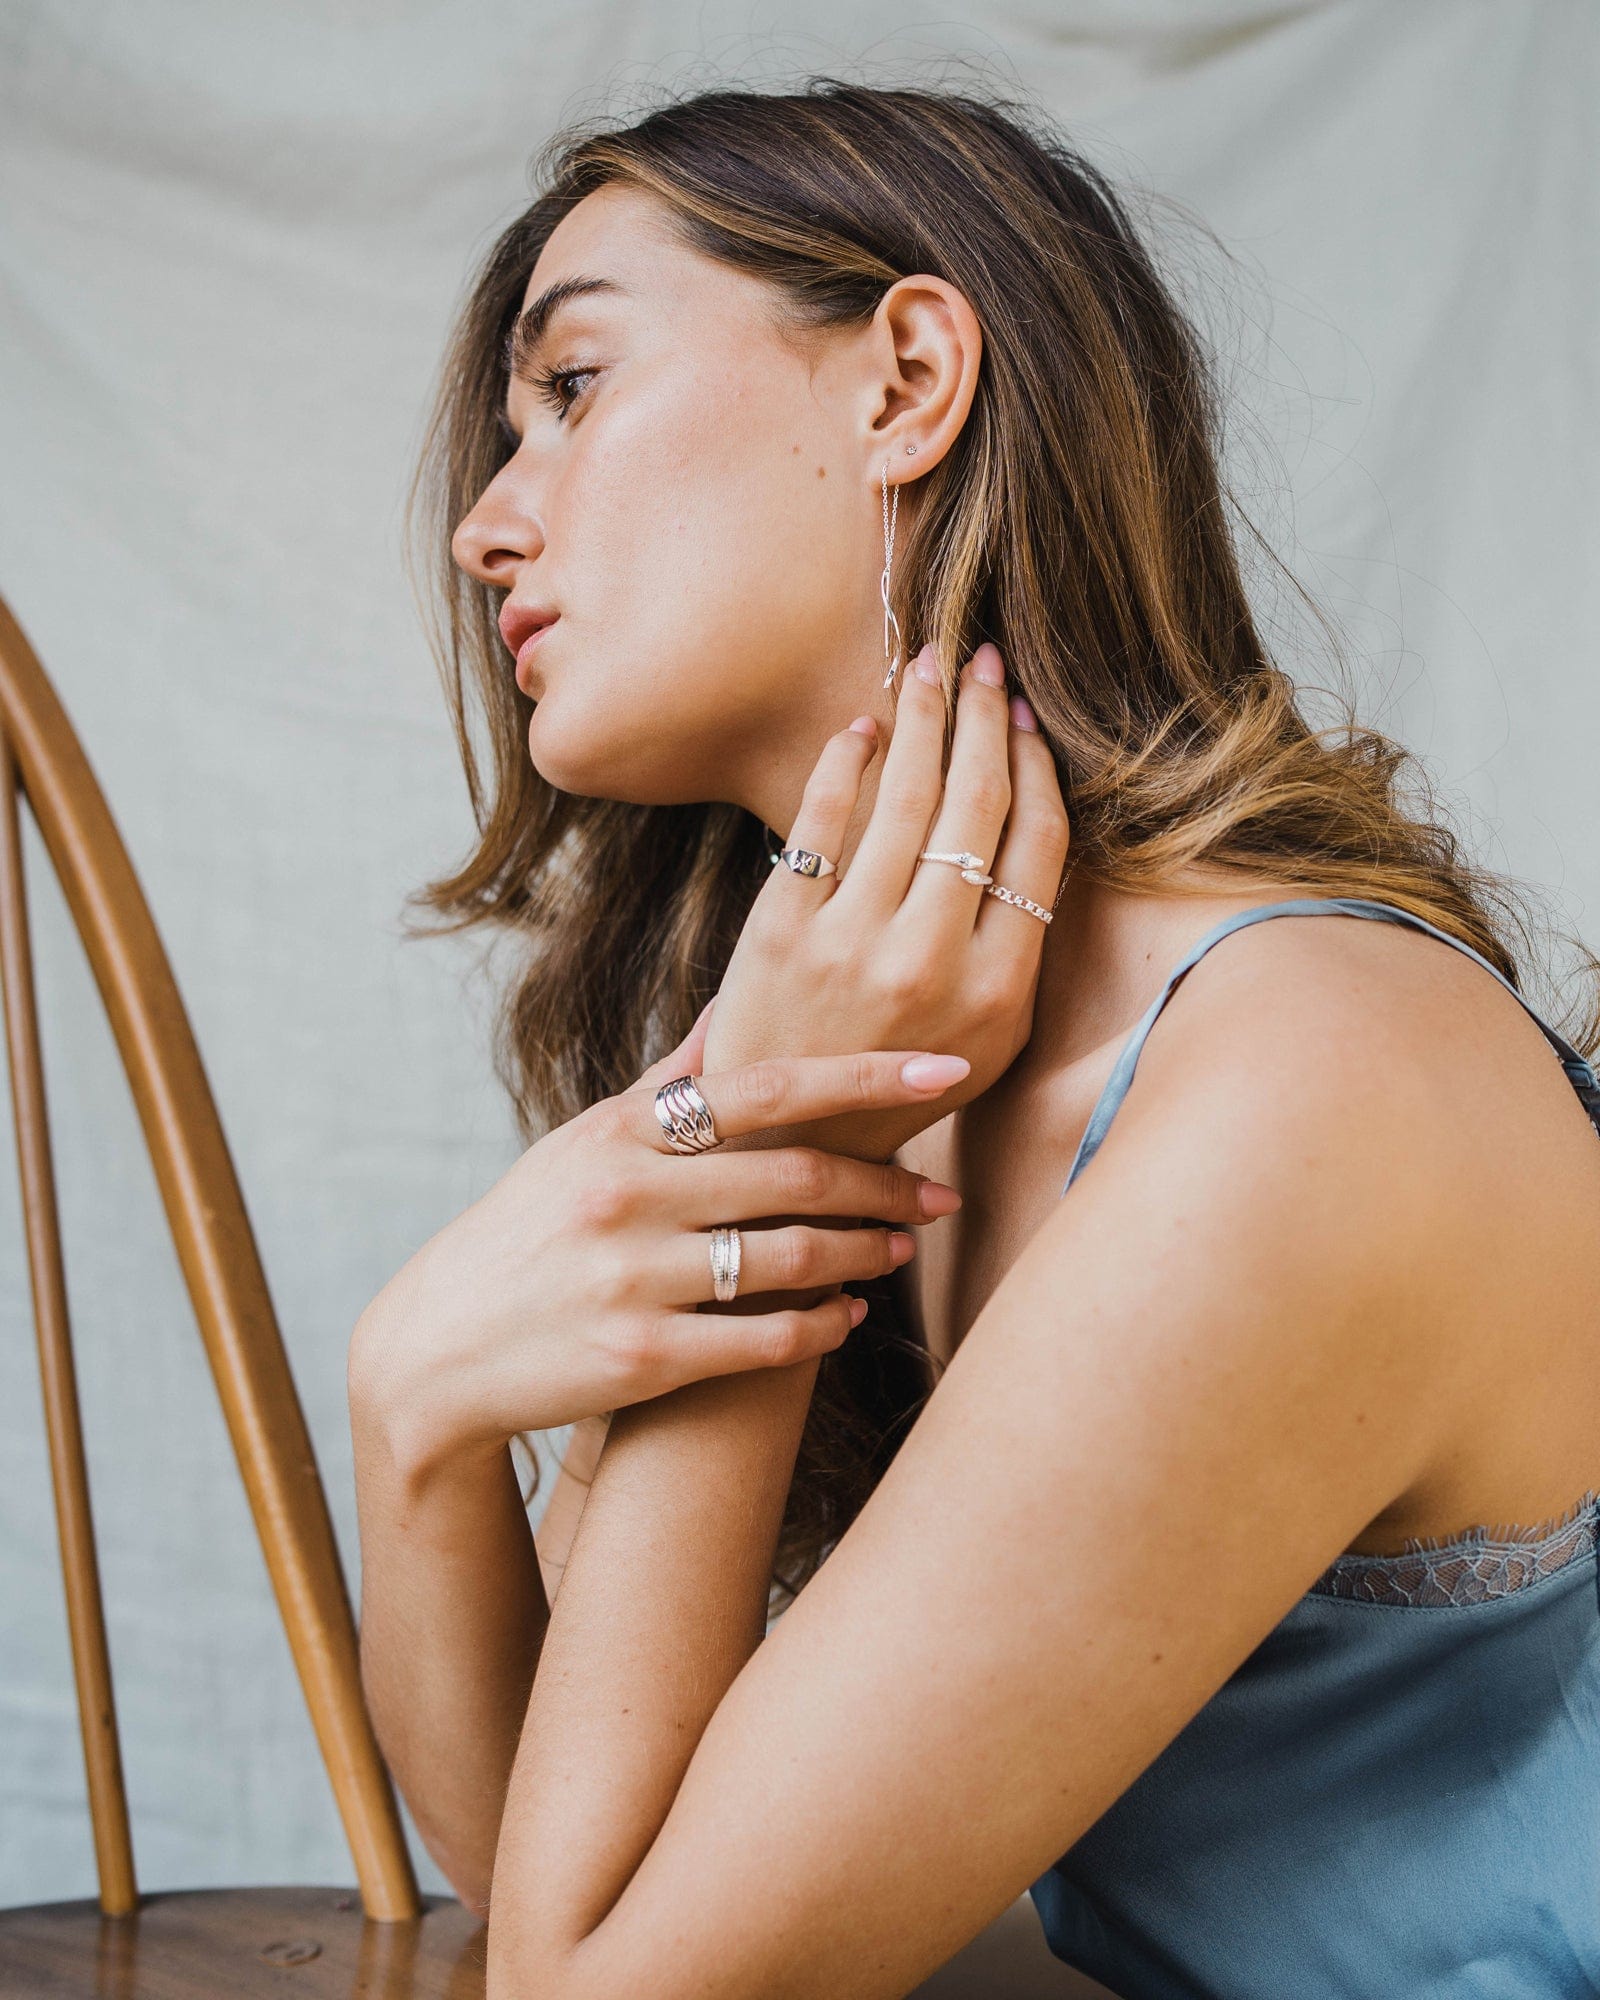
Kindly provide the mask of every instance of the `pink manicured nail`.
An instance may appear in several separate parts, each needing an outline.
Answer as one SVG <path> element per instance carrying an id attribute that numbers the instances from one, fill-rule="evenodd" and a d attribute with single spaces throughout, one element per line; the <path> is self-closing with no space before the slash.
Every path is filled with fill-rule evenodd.
<path id="1" fill-rule="evenodd" d="M 1031 707 L 1021 695 L 1012 696 L 1009 706 L 1012 722 L 1020 729 L 1033 733 L 1038 733 L 1038 724 Z"/>
<path id="2" fill-rule="evenodd" d="M 922 1089 L 941 1090 L 949 1087 L 968 1074 L 971 1066 L 967 1059 L 949 1054 L 925 1053 L 912 1056 L 902 1065 L 900 1075 L 907 1084 Z"/>
<path id="3" fill-rule="evenodd" d="M 930 1217 L 940 1217 L 955 1212 L 962 1204 L 962 1198 L 956 1190 L 946 1184 L 931 1180 L 924 1180 L 918 1188 L 918 1201 L 921 1212 Z"/>
<path id="4" fill-rule="evenodd" d="M 937 685 L 940 678 L 933 647 L 930 642 L 919 651 L 913 663 L 913 671 L 925 681 Z"/>
<path id="5" fill-rule="evenodd" d="M 860 1324 L 868 1310 L 868 1301 L 860 1298 L 852 1298 L 849 1307 L 850 1324 L 852 1328 Z"/>
<path id="6" fill-rule="evenodd" d="M 875 735 L 877 726 L 874 718 L 870 715 L 862 715 L 854 719 L 849 726 L 849 730 L 871 737 Z"/>
<path id="7" fill-rule="evenodd" d="M 992 643 L 986 641 L 977 651 L 972 664 L 972 671 L 976 679 L 996 687 L 1003 686 L 1004 670 L 998 650 Z"/>

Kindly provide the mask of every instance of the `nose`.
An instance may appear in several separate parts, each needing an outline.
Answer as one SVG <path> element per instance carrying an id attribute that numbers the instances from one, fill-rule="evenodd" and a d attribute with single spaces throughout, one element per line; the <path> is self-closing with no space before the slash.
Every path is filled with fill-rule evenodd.
<path id="1" fill-rule="evenodd" d="M 544 539 L 536 518 L 518 491 L 509 463 L 491 482 L 452 534 L 451 555 L 456 564 L 476 580 L 507 589 L 514 584 L 518 565 L 534 558 L 543 549 Z"/>

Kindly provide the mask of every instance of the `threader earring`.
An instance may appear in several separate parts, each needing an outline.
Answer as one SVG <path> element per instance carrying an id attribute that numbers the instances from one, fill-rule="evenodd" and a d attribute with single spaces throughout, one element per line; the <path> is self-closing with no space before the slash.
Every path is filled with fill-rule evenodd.
<path id="1" fill-rule="evenodd" d="M 889 497 L 887 475 L 887 459 L 882 466 L 882 487 L 885 558 L 880 580 L 880 593 L 885 613 L 884 636 L 884 653 L 889 663 L 882 685 L 886 688 L 892 685 L 901 664 L 902 637 L 900 627 L 890 601 L 890 585 L 895 525 L 897 520 L 899 484 L 895 488 L 892 511 Z M 891 624 L 894 632 L 895 645 L 891 656 L 889 637 Z M 918 448 L 913 444 L 906 447 L 907 455 L 913 455 Z"/>

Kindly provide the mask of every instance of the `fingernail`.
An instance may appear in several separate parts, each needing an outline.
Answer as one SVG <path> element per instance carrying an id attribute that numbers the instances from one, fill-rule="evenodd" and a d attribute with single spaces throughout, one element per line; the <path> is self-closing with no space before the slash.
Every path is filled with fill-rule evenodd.
<path id="1" fill-rule="evenodd" d="M 925 1053 L 912 1056 L 902 1065 L 900 1073 L 902 1080 L 913 1087 L 934 1090 L 946 1089 L 968 1074 L 970 1067 L 968 1060 L 956 1055 L 933 1053 Z"/>
<path id="2" fill-rule="evenodd" d="M 862 715 L 854 719 L 849 726 L 849 730 L 871 737 L 876 733 L 876 720 L 870 715 Z"/>
<path id="3" fill-rule="evenodd" d="M 986 641 L 978 650 L 972 663 L 972 672 L 977 679 L 995 687 L 1003 685 L 1004 669 L 998 650 L 992 643 Z"/>
<path id="4" fill-rule="evenodd" d="M 907 1262 L 915 1254 L 916 1246 L 914 1239 L 909 1233 L 896 1230 L 889 1233 L 889 1245 L 891 1254 L 899 1265 Z"/>
<path id="5" fill-rule="evenodd" d="M 853 1297 L 850 1302 L 849 1313 L 851 1328 L 858 1326 L 865 1317 L 868 1310 L 868 1301 L 858 1297 Z"/>
<path id="6" fill-rule="evenodd" d="M 1022 696 L 1016 695 L 1011 698 L 1009 706 L 1012 723 L 1020 729 L 1033 733 L 1038 733 L 1038 724 L 1031 707 Z"/>
<path id="7" fill-rule="evenodd" d="M 930 1179 L 924 1179 L 918 1189 L 918 1204 L 922 1213 L 931 1217 L 943 1216 L 955 1212 L 962 1204 L 962 1197 L 954 1188 Z"/>
<path id="8" fill-rule="evenodd" d="M 940 678 L 933 647 L 931 642 L 920 650 L 913 663 L 913 671 L 926 682 L 937 685 Z"/>

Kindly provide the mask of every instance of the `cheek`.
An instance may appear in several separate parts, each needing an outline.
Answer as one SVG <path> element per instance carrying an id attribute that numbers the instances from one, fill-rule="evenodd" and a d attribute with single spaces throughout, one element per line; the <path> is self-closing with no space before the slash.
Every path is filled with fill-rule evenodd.
<path id="1" fill-rule="evenodd" d="M 875 607 L 878 553 L 868 546 L 874 516 L 861 507 L 860 534 L 853 534 L 840 460 L 829 464 L 814 402 L 775 411 L 772 391 L 675 379 L 642 386 L 594 427 L 569 469 L 552 522 L 554 567 L 578 614 L 530 725 L 529 751 L 542 774 L 564 790 L 647 802 L 715 796 L 728 759 L 769 738 L 776 710 L 793 707 L 821 662 L 838 658 L 868 593 Z"/>
<path id="2" fill-rule="evenodd" d="M 840 457 L 832 458 L 814 406 L 774 410 L 770 393 L 739 387 L 679 399 L 654 422 L 632 426 L 613 457 L 608 438 L 603 498 L 607 569 L 616 586 L 616 607 L 644 668 L 647 662 L 669 675 L 688 662 L 720 689 L 722 698 L 769 708 L 773 688 L 802 659 L 838 642 L 840 613 L 859 590 L 859 569 L 875 560 L 864 542 L 855 549 Z"/>

